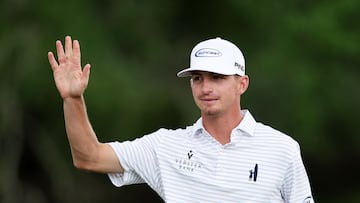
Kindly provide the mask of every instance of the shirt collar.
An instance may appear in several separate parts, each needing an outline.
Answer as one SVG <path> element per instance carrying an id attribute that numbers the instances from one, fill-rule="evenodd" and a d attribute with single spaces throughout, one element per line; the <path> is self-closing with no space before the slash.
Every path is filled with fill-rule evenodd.
<path id="1" fill-rule="evenodd" d="M 195 136 L 197 136 L 201 135 L 204 130 L 205 130 L 202 123 L 202 118 L 200 117 L 194 124 L 193 126 L 194 130 L 194 132 L 193 130 Z"/>
<path id="2" fill-rule="evenodd" d="M 239 124 L 234 130 L 239 130 L 246 133 L 249 136 L 254 136 L 255 127 L 256 125 L 256 121 L 249 111 L 250 110 L 241 110 L 242 116 L 243 114 L 243 118 L 242 120 Z"/>
<path id="3" fill-rule="evenodd" d="M 251 114 L 249 110 L 241 110 L 242 116 L 243 114 L 243 118 L 242 120 L 237 127 L 234 128 L 233 131 L 236 130 L 244 132 L 246 135 L 250 136 L 254 136 L 255 127 L 256 125 L 256 121 L 252 115 Z M 193 131 L 195 136 L 201 135 L 204 130 L 205 130 L 202 122 L 202 118 L 200 118 L 194 123 L 193 127 L 194 131 Z"/>

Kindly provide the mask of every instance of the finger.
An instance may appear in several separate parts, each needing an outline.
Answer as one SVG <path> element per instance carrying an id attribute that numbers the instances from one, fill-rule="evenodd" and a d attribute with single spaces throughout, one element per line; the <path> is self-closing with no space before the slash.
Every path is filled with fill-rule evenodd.
<path id="1" fill-rule="evenodd" d="M 65 54 L 64 51 L 63 46 L 60 40 L 57 40 L 56 43 L 56 48 L 59 62 L 61 63 L 64 59 L 65 58 Z"/>
<path id="2" fill-rule="evenodd" d="M 78 40 L 74 40 L 73 43 L 73 53 L 74 59 L 76 60 L 76 64 L 77 62 L 80 67 L 81 65 L 81 58 L 80 45 Z"/>
<path id="3" fill-rule="evenodd" d="M 68 56 L 72 55 L 72 41 L 70 36 L 66 36 L 65 39 L 65 55 Z"/>
<path id="4" fill-rule="evenodd" d="M 58 68 L 58 64 L 52 52 L 48 52 L 48 59 L 52 69 L 54 71 Z"/>
<path id="5" fill-rule="evenodd" d="M 87 85 L 88 83 L 90 72 L 90 66 L 91 68 L 90 64 L 86 64 L 83 69 L 83 75 L 82 77 L 83 83 Z"/>
<path id="6" fill-rule="evenodd" d="M 90 64 L 86 64 L 83 69 L 83 73 L 86 78 L 88 78 L 90 74 L 90 70 L 91 66 Z"/>

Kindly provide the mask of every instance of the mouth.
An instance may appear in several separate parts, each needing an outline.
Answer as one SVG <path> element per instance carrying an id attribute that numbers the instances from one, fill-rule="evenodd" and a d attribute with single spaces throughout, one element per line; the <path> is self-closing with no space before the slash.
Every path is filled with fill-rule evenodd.
<path id="1" fill-rule="evenodd" d="M 215 102 L 219 99 L 216 98 L 213 98 L 204 97 L 199 99 L 201 100 L 199 101 L 205 102 L 203 103 L 210 104 Z"/>
<path id="2" fill-rule="evenodd" d="M 215 98 L 200 98 L 200 100 L 205 101 L 213 101 L 218 99 Z"/>

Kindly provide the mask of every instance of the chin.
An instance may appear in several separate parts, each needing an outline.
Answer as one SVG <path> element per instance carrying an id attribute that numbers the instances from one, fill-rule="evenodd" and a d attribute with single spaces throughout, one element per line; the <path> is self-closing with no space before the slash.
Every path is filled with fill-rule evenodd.
<path id="1" fill-rule="evenodd" d="M 203 113 L 203 115 L 208 116 L 216 116 L 220 113 L 218 111 L 214 110 L 204 110 Z"/>

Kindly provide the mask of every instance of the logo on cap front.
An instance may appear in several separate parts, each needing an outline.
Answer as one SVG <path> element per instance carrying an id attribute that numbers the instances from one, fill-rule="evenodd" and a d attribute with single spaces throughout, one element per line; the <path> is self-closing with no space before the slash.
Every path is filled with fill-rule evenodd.
<path id="1" fill-rule="evenodd" d="M 205 48 L 198 50 L 195 54 L 196 57 L 218 57 L 222 56 L 222 53 L 219 51 L 215 49 L 209 48 Z"/>

